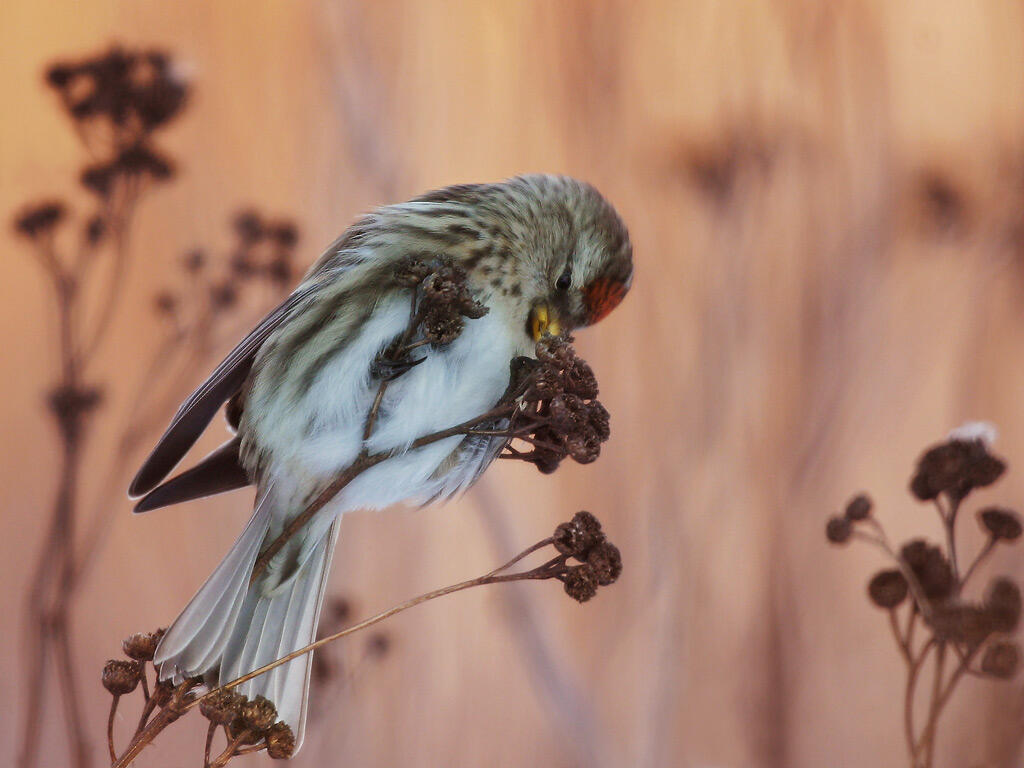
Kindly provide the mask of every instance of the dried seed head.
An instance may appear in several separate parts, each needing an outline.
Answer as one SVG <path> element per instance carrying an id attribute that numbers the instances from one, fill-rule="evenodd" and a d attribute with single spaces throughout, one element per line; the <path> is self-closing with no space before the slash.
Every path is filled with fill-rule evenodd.
<path id="1" fill-rule="evenodd" d="M 177 299 L 173 294 L 168 291 L 160 291 L 154 298 L 154 308 L 158 315 L 167 316 L 173 316 L 177 308 Z"/>
<path id="2" fill-rule="evenodd" d="M 585 564 L 569 569 L 564 578 L 564 590 L 573 599 L 581 603 L 588 601 L 596 594 L 598 587 L 598 581 L 593 569 L 590 565 Z"/>
<path id="3" fill-rule="evenodd" d="M 903 602 L 908 592 L 908 584 L 902 573 L 897 569 L 879 571 L 869 582 L 868 589 L 869 596 L 873 603 L 881 608 L 888 609 L 894 608 Z"/>
<path id="4" fill-rule="evenodd" d="M 1016 629 L 1020 620 L 1022 608 L 1021 592 L 1017 584 L 1008 578 L 1002 577 L 993 580 L 988 589 L 985 598 L 985 605 L 996 631 L 1009 633 Z"/>
<path id="5" fill-rule="evenodd" d="M 182 264 L 186 272 L 193 273 L 199 272 L 204 266 L 206 259 L 205 253 L 200 249 L 193 249 L 183 256 Z"/>
<path id="6" fill-rule="evenodd" d="M 603 541 L 594 546 L 589 552 L 587 558 L 587 564 L 591 567 L 600 586 L 606 586 L 615 582 L 622 573 L 622 562 L 621 555 L 617 547 L 607 541 Z"/>
<path id="7" fill-rule="evenodd" d="M 975 488 L 991 485 L 1001 476 L 1005 469 L 1005 462 L 988 452 L 988 444 L 983 439 L 963 439 L 955 437 L 947 442 L 931 448 L 921 456 L 911 482 L 911 491 L 919 500 L 931 500 L 943 493 L 957 499 L 962 499 Z"/>
<path id="8" fill-rule="evenodd" d="M 954 585 L 954 580 L 950 566 L 942 552 L 938 547 L 927 544 L 924 540 L 918 539 L 905 544 L 901 551 L 901 557 L 911 569 L 920 583 L 926 598 L 933 601 L 942 601 L 951 595 Z"/>
<path id="9" fill-rule="evenodd" d="M 228 725 L 240 716 L 242 707 L 246 700 L 244 696 L 232 690 L 216 689 L 198 703 L 201 714 L 212 722 L 219 725 Z"/>
<path id="10" fill-rule="evenodd" d="M 299 235 L 297 226 L 293 222 L 283 221 L 271 226 L 268 235 L 281 247 L 287 249 L 293 248 L 297 244 Z"/>
<path id="11" fill-rule="evenodd" d="M 601 524 L 594 515 L 585 511 L 579 511 L 570 522 L 561 524 L 556 528 L 553 538 L 556 549 L 563 554 L 571 555 L 582 561 L 586 560 L 591 548 L 605 541 L 605 536 L 601 528 Z"/>
<path id="12" fill-rule="evenodd" d="M 210 298 L 211 304 L 215 311 L 220 311 L 228 308 L 235 304 L 238 298 L 238 294 L 236 288 L 230 282 L 223 282 L 210 287 Z"/>
<path id="13" fill-rule="evenodd" d="M 1017 643 L 1008 641 L 997 641 L 990 644 L 985 651 L 981 664 L 981 668 L 984 673 L 999 679 L 1009 679 L 1015 675 L 1019 665 L 1020 657 L 1020 649 Z"/>
<path id="14" fill-rule="evenodd" d="M 339 596 L 330 600 L 328 606 L 328 614 L 331 621 L 339 626 L 344 626 L 350 619 L 353 611 L 351 603 L 347 598 Z"/>
<path id="15" fill-rule="evenodd" d="M 834 516 L 828 520 L 826 527 L 826 536 L 829 541 L 834 544 L 844 544 L 848 542 L 853 532 L 853 527 L 850 520 L 846 517 Z"/>
<path id="16" fill-rule="evenodd" d="M 142 675 L 142 669 L 140 664 L 134 661 L 110 660 L 104 666 L 102 674 L 102 684 L 111 694 L 120 695 L 132 692 L 140 682 Z"/>
<path id="17" fill-rule="evenodd" d="M 411 259 L 403 262 L 395 269 L 394 274 L 396 281 L 401 285 L 412 288 L 417 286 L 430 274 L 431 270 L 424 262 L 415 259 Z"/>
<path id="18" fill-rule="evenodd" d="M 14 227 L 17 233 L 29 238 L 33 238 L 41 234 L 49 232 L 56 228 L 65 217 L 66 211 L 64 204 L 59 201 L 48 201 L 27 207 L 15 218 Z"/>
<path id="19" fill-rule="evenodd" d="M 419 286 L 420 293 L 419 310 L 423 316 L 422 326 L 424 338 L 438 346 L 451 343 L 460 335 L 464 327 L 464 318 L 477 319 L 487 313 L 488 308 L 474 299 L 469 290 L 467 272 L 449 257 L 439 257 L 428 266 L 417 260 L 413 260 L 398 268 L 395 273 L 396 279 L 404 285 Z"/>
<path id="20" fill-rule="evenodd" d="M 247 726 L 245 722 L 240 718 L 237 718 L 228 725 L 228 732 L 232 740 L 240 738 L 239 745 L 251 745 L 256 744 L 262 740 L 263 736 L 255 732 Z"/>
<path id="21" fill-rule="evenodd" d="M 101 215 L 97 215 L 90 217 L 85 228 L 85 239 L 89 245 L 94 246 L 98 244 L 106 233 L 107 227 L 105 219 Z"/>
<path id="22" fill-rule="evenodd" d="M 124 640 L 122 645 L 123 651 L 128 657 L 140 661 L 151 661 L 155 654 L 157 646 L 166 629 L 161 628 L 154 632 L 148 633 L 137 633 L 130 636 Z"/>
<path id="23" fill-rule="evenodd" d="M 277 711 L 273 704 L 263 696 L 257 696 L 253 699 L 245 702 L 240 706 L 239 717 L 244 727 L 260 735 L 266 732 L 277 720 Z"/>
<path id="24" fill-rule="evenodd" d="M 872 503 L 869 497 L 865 494 L 859 494 L 849 501 L 845 510 L 845 515 L 847 519 L 856 522 L 864 520 L 869 516 L 872 509 Z"/>
<path id="25" fill-rule="evenodd" d="M 432 306 L 426 310 L 423 322 L 423 329 L 424 337 L 435 345 L 443 345 L 451 343 L 460 335 L 464 327 L 464 321 L 460 315 L 451 311 L 449 307 L 441 306 Z"/>
<path id="26" fill-rule="evenodd" d="M 1017 513 L 1009 509 L 998 507 L 988 507 L 981 510 L 978 514 L 978 518 L 981 525 L 989 534 L 992 538 L 997 540 L 1014 541 L 1022 535 L 1022 524 Z"/>
<path id="27" fill-rule="evenodd" d="M 264 224 L 258 212 L 251 209 L 236 212 L 233 222 L 234 229 L 240 240 L 244 243 L 250 244 L 254 243 L 262 238 L 264 234 Z"/>
<path id="28" fill-rule="evenodd" d="M 295 740 L 294 735 L 290 727 L 286 724 L 282 722 L 276 722 L 269 730 L 266 735 L 267 753 L 273 759 L 287 759 L 291 757 L 295 750 Z"/>
<path id="29" fill-rule="evenodd" d="M 391 646 L 391 639 L 385 632 L 376 632 L 368 640 L 366 646 L 368 655 L 373 658 L 381 658 L 387 654 Z"/>
<path id="30" fill-rule="evenodd" d="M 577 356 L 571 345 L 572 338 L 546 337 L 536 344 L 536 360 L 523 387 L 519 407 L 511 419 L 510 432 L 531 436 L 532 449 L 526 452 L 510 451 L 511 457 L 534 463 L 540 471 L 548 473 L 554 470 L 564 458 L 570 457 L 580 463 L 590 463 L 598 458 L 602 444 L 610 437 L 609 413 L 595 398 L 598 390 L 596 380 L 590 367 Z"/>

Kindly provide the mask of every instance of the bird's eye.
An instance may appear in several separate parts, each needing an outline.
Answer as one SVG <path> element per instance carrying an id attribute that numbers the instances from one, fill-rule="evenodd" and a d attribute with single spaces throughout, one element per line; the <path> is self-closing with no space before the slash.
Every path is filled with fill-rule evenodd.
<path id="1" fill-rule="evenodd" d="M 571 286 L 571 274 L 567 271 L 561 274 L 557 279 L 555 283 L 556 288 L 561 291 L 567 291 Z"/>

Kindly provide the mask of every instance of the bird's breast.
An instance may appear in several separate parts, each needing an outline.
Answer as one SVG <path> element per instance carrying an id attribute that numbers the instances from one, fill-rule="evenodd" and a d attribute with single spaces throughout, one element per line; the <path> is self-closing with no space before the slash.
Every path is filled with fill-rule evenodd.
<path id="1" fill-rule="evenodd" d="M 276 360 L 271 350 L 254 374 L 247 400 L 243 438 L 251 455 L 260 457 L 260 472 L 301 488 L 330 479 L 353 462 L 363 448 L 366 419 L 381 382 L 370 374 L 377 356 L 404 331 L 409 319 L 409 300 L 402 294 L 379 301 L 363 322 L 332 328 L 328 323 L 306 342 L 314 348 L 297 350 L 282 342 L 278 354 L 289 353 L 288 361 Z M 459 424 L 491 409 L 508 386 L 509 362 L 519 351 L 502 312 L 493 310 L 480 319 L 467 320 L 461 336 L 445 347 L 420 346 L 412 354 L 423 361 L 388 384 L 367 447 L 371 453 L 393 451 L 398 455 L 361 476 L 345 491 L 346 507 L 382 507 L 405 500 L 421 501 L 438 493 L 436 471 L 462 440 L 458 436 L 409 452 L 409 445 L 420 437 Z"/>

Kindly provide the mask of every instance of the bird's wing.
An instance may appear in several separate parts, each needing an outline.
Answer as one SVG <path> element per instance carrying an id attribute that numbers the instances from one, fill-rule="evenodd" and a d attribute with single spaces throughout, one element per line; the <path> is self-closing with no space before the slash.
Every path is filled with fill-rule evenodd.
<path id="1" fill-rule="evenodd" d="M 277 328 L 291 317 L 298 307 L 320 287 L 320 281 L 307 281 L 259 323 L 229 354 L 198 389 L 182 403 L 167 429 L 132 481 L 128 494 L 136 499 L 154 489 L 176 466 L 196 441 L 221 406 L 242 387 L 250 371 L 257 353 L 262 345 Z"/>
<path id="2" fill-rule="evenodd" d="M 135 506 L 134 511 L 140 513 L 178 503 L 234 490 L 248 486 L 252 481 L 240 461 L 239 456 L 241 437 L 235 436 L 197 464 L 146 493 Z"/>

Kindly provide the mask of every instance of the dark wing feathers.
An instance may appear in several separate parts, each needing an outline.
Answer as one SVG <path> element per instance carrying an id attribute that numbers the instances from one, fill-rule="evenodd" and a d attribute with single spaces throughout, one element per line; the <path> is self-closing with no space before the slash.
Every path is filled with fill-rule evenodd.
<path id="1" fill-rule="evenodd" d="M 298 289 L 256 326 L 232 351 L 201 386 L 182 404 L 161 439 L 141 467 L 130 485 L 129 496 L 137 498 L 153 490 L 177 465 L 203 432 L 220 407 L 242 387 L 251 369 L 258 350 L 276 328 L 290 316 L 295 307 L 320 286 L 317 282 L 310 282 Z"/>
<path id="2" fill-rule="evenodd" d="M 196 465 L 147 493 L 136 505 L 134 511 L 138 513 L 177 503 L 233 490 L 247 486 L 251 482 L 239 459 L 240 437 L 234 437 Z"/>

